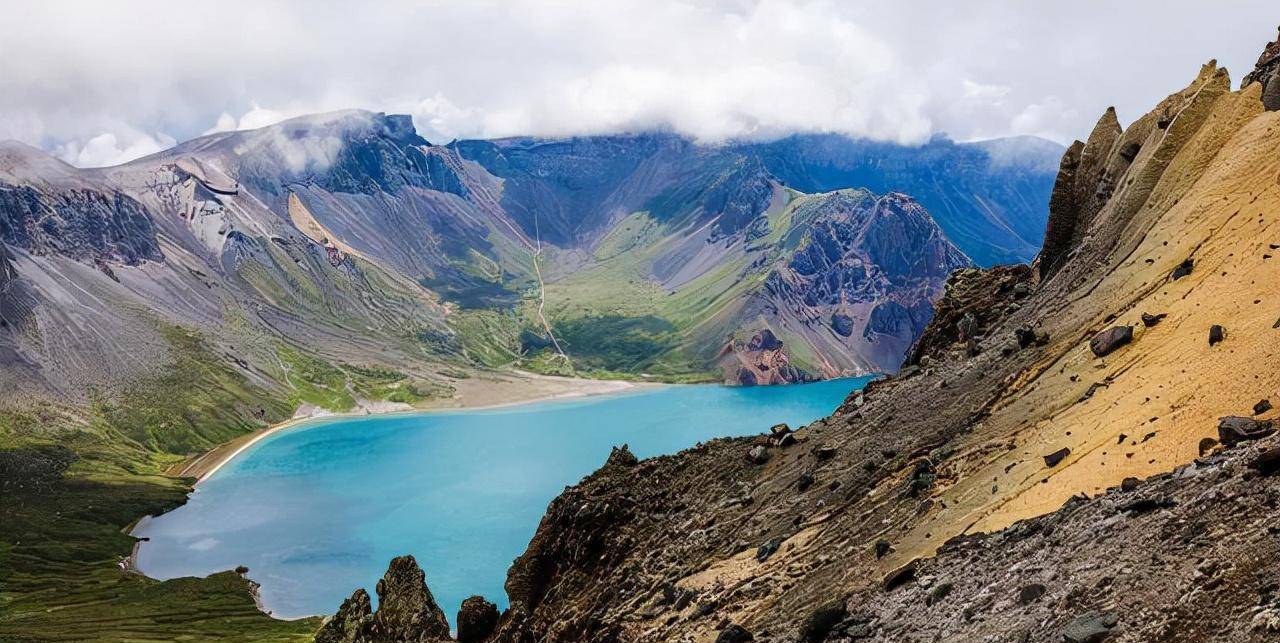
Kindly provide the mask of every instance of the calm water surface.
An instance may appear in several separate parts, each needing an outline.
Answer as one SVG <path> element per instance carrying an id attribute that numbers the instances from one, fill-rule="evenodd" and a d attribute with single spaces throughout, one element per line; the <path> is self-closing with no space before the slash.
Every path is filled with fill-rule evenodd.
<path id="1" fill-rule="evenodd" d="M 777 387 L 672 386 L 619 395 L 525 405 L 498 410 L 446 412 L 323 420 L 286 430 L 262 440 L 201 484 L 185 506 L 139 526 L 134 535 L 152 539 L 140 548 L 138 565 L 145 574 L 161 579 L 208 574 L 245 564 L 260 587 L 264 606 L 281 618 L 331 613 L 359 586 L 371 591 L 392 557 L 412 553 L 426 571 L 428 584 L 451 621 L 464 597 L 478 593 L 505 608 L 503 584 L 510 562 L 524 550 L 551 498 L 603 464 L 612 446 L 627 442 L 640 458 L 675 452 L 714 437 L 760 433 L 778 421 L 800 426 L 831 413 L 851 391 L 868 381 L 862 378 Z"/>

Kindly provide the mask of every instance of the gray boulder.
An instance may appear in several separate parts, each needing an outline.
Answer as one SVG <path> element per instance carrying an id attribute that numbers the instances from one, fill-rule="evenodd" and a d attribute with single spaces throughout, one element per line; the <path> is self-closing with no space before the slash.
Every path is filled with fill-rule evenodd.
<path id="1" fill-rule="evenodd" d="M 1073 619 L 1062 629 L 1062 640 L 1066 643 L 1099 643 L 1108 637 L 1118 621 L 1117 617 L 1111 613 L 1092 612 Z"/>
<path id="2" fill-rule="evenodd" d="M 1218 426 L 1219 441 L 1226 446 L 1233 446 L 1241 442 L 1256 440 L 1269 436 L 1275 432 L 1272 422 L 1256 420 L 1252 418 L 1237 416 L 1228 416 L 1220 418 Z"/>
<path id="3" fill-rule="evenodd" d="M 1090 348 L 1096 356 L 1103 357 L 1113 352 L 1117 349 L 1131 342 L 1133 337 L 1133 329 L 1128 326 L 1115 326 L 1097 334 L 1090 340 Z"/>

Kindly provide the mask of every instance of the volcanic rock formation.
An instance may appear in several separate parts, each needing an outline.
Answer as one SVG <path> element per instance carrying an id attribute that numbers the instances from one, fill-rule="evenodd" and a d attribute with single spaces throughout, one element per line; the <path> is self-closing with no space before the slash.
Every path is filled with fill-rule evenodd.
<path id="1" fill-rule="evenodd" d="M 971 263 L 947 238 L 926 211 L 913 198 L 895 193 L 877 197 L 865 191 L 848 190 L 799 199 L 787 209 L 796 228 L 787 236 L 797 238 L 771 263 L 761 263 L 767 271 L 762 290 L 749 296 L 736 316 L 739 325 L 769 324 L 746 339 L 730 339 L 719 358 L 728 382 L 745 384 L 796 382 L 824 376 L 895 371 L 932 316 L 932 303 L 941 293 L 949 272 Z M 801 354 L 816 355 L 819 361 L 805 369 L 792 362 L 788 342 L 802 345 Z"/>
<path id="2" fill-rule="evenodd" d="M 371 611 L 370 598 L 365 589 L 359 589 L 345 601 L 336 615 L 327 620 L 316 637 L 317 643 L 384 643 L 452 641 L 449 625 L 443 612 L 436 603 L 425 581 L 425 575 L 412 556 L 402 556 L 392 560 L 386 573 L 376 586 L 379 603 L 377 611 Z"/>
<path id="3" fill-rule="evenodd" d="M 1280 35 L 1276 41 L 1269 43 L 1260 57 L 1254 70 L 1243 78 L 1241 85 L 1242 89 L 1254 83 L 1258 83 L 1261 87 L 1263 105 L 1269 111 L 1275 111 L 1280 110 Z"/>
<path id="4" fill-rule="evenodd" d="M 863 640 L 1272 640 L 1280 630 L 1280 598 L 1274 578 L 1280 447 L 1271 434 L 1275 411 L 1246 418 L 1257 400 L 1280 394 L 1280 323 L 1276 323 L 1280 266 L 1268 249 L 1280 241 L 1280 113 L 1264 111 L 1260 83 L 1232 93 L 1226 71 L 1210 63 L 1190 83 L 1123 130 L 1109 109 L 1087 142 L 1077 142 L 1064 156 L 1052 202 L 1046 246 L 1034 270 L 1014 268 L 958 272 L 903 370 L 851 396 L 834 415 L 791 433 L 785 445 L 769 436 L 716 440 L 678 454 L 600 470 L 554 499 L 526 552 L 511 566 L 507 586 L 511 607 L 501 618 L 495 640 L 669 641 L 673 640 L 838 641 Z M 1215 347 L 1203 340 L 1213 324 L 1231 329 Z M 1157 324 L 1143 323 L 1148 310 L 1165 315 Z"/>

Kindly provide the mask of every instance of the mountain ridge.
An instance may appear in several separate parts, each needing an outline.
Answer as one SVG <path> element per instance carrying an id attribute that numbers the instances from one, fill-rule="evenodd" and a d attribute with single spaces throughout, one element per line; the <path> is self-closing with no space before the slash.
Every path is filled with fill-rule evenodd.
<path id="1" fill-rule="evenodd" d="M 707 224 L 706 244 L 738 244 L 764 232 L 766 214 L 783 182 L 769 167 L 759 142 L 703 146 L 673 134 L 653 133 L 561 139 L 512 138 L 495 141 L 458 141 L 435 147 L 415 133 L 409 117 L 351 110 L 293 118 L 260 129 L 210 134 L 119 166 L 78 170 L 26 149 L 23 163 L 54 167 L 57 182 L 92 182 L 99 194 L 119 194 L 125 203 L 140 199 L 149 212 L 160 214 L 179 206 L 185 227 L 162 215 L 152 217 L 165 234 L 217 267 L 229 247 L 237 257 L 220 270 L 235 272 L 256 256 L 252 289 L 269 291 L 280 302 L 280 287 L 296 277 L 264 278 L 288 266 L 245 243 L 252 238 L 291 239 L 338 257 L 347 253 L 386 274 L 399 273 L 420 285 L 400 285 L 408 292 L 420 288 L 442 300 L 444 314 L 470 327 L 489 327 L 515 309 L 516 320 L 502 321 L 504 338 L 528 331 L 543 339 L 518 343 L 462 334 L 445 342 L 444 350 L 466 354 L 468 342 L 547 373 L 570 373 L 574 369 L 542 346 L 554 343 L 525 303 L 532 289 L 543 289 L 536 275 L 545 273 L 552 282 L 597 263 L 595 247 L 629 217 L 642 213 L 664 226 L 662 236 L 702 235 Z M 885 371 L 895 367 L 914 335 L 893 341 L 893 348 L 838 346 L 805 332 L 783 339 L 807 377 Z M 691 352 L 674 346 L 661 360 L 663 377 L 707 379 L 717 368 L 715 354 L 727 334 L 765 331 L 767 323 L 749 329 L 720 325 Z M 714 255 L 688 248 L 686 255 L 703 257 L 701 273 L 685 266 L 680 282 L 710 275 Z M 587 317 L 614 314 L 604 309 L 549 321 L 553 334 L 557 325 L 580 328 Z M 637 277 L 656 281 L 673 293 L 684 286 L 662 276 L 667 267 Z M 646 365 L 609 360 L 608 372 L 622 371 L 634 377 Z M 707 319 L 672 320 L 659 314 L 658 323 L 680 331 Z M 967 147 L 934 141 L 934 156 Z M 918 333 L 927 315 L 914 314 L 910 333 Z M 623 330 L 648 321 L 623 319 Z M 898 167 L 911 152 L 899 150 Z M 299 221 L 312 232 L 299 233 Z"/>

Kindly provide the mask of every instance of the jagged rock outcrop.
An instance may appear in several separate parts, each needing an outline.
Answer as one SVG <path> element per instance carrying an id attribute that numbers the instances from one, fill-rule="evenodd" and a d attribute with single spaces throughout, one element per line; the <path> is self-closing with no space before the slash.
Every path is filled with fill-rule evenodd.
<path id="1" fill-rule="evenodd" d="M 966 269 L 954 271 L 946 283 L 944 293 L 934 305 L 932 321 L 914 345 L 905 363 L 911 365 L 918 365 L 923 357 L 928 356 L 934 359 L 944 358 L 954 351 L 959 351 L 968 356 L 976 355 L 979 343 L 988 329 L 995 327 L 1020 306 L 1019 300 L 1026 298 L 1031 292 L 1033 280 L 1032 270 L 1026 265 L 997 266 L 988 270 Z"/>
<path id="2" fill-rule="evenodd" d="M 106 192 L 91 188 L 43 189 L 25 185 L 6 185 L 0 179 L 0 239 L 9 245 L 38 254 L 56 253 L 81 261 L 114 261 L 133 266 L 143 260 L 159 261 L 163 259 L 152 223 L 144 209 L 136 200 L 117 192 Z"/>
<path id="3" fill-rule="evenodd" d="M 750 339 L 731 339 L 721 352 L 720 361 L 728 383 L 754 384 L 802 381 L 811 377 L 893 371 L 932 316 L 932 304 L 951 270 L 970 265 L 969 259 L 947 240 L 929 214 L 912 198 L 895 192 L 881 197 L 862 190 L 847 190 L 805 198 L 793 206 L 792 220 L 804 223 L 789 235 L 796 239 L 785 247 L 781 260 L 768 271 L 763 291 L 749 302 L 739 316 L 755 324 L 762 318 L 770 323 L 770 328 L 750 327 Z M 817 355 L 818 361 L 801 368 L 789 361 L 792 354 Z M 787 343 L 803 345 L 799 351 L 788 351 Z"/>
<path id="4" fill-rule="evenodd" d="M 435 601 L 425 581 L 425 575 L 412 556 L 401 556 L 392 560 L 384 577 L 377 583 L 378 609 L 371 612 L 370 597 L 364 589 L 357 589 L 350 599 L 345 600 L 336 615 L 327 620 L 315 637 L 316 643 L 429 643 L 453 640 L 446 617 Z M 475 628 L 476 623 L 469 623 L 469 627 Z"/>
<path id="5" fill-rule="evenodd" d="M 495 604 L 490 602 L 479 596 L 471 596 L 463 601 L 457 616 L 457 639 L 459 643 L 481 643 L 489 639 L 496 627 L 499 619 L 499 613 Z"/>
<path id="6" fill-rule="evenodd" d="M 315 637 L 315 643 L 365 643 L 370 641 L 369 632 L 372 622 L 372 610 L 370 597 L 364 589 L 357 589 L 352 596 L 344 601 L 335 615 L 327 620 Z"/>
<path id="7" fill-rule="evenodd" d="M 638 459 L 630 450 L 628 444 L 624 444 L 620 447 L 613 447 L 606 461 L 606 466 L 611 465 L 626 467 L 633 466 L 638 463 Z"/>
<path id="8" fill-rule="evenodd" d="M 1052 274 L 1064 258 L 1065 253 L 1078 245 L 1094 216 L 1111 195 L 1117 178 L 1122 174 L 1140 146 L 1133 142 L 1126 143 L 1123 150 L 1116 150 L 1116 144 L 1123 132 L 1114 109 L 1109 107 L 1096 125 L 1085 143 L 1076 141 L 1064 154 L 1049 205 L 1049 219 L 1046 227 L 1044 245 L 1037 259 L 1042 277 Z"/>
<path id="9" fill-rule="evenodd" d="M 1242 79 L 1241 88 L 1245 88 L 1254 83 L 1258 83 L 1261 87 L 1261 98 L 1265 108 L 1269 111 L 1275 111 L 1280 110 L 1280 35 L 1276 41 L 1270 42 L 1259 58 L 1255 69 Z"/>
<path id="10" fill-rule="evenodd" d="M 377 585 L 376 589 L 380 605 L 373 616 L 369 631 L 371 639 L 390 641 L 430 641 L 450 639 L 450 629 L 443 611 L 436 603 L 425 581 L 425 575 L 412 556 L 401 556 L 392 560 L 387 572 Z"/>

